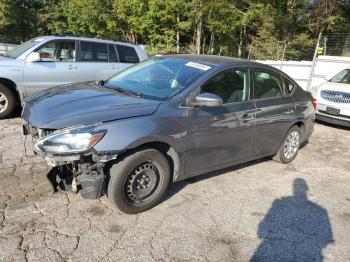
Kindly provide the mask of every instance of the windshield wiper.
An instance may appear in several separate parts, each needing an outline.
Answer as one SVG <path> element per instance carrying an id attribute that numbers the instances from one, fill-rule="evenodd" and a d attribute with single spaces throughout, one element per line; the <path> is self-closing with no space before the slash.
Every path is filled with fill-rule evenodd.
<path id="1" fill-rule="evenodd" d="M 134 91 L 129 90 L 119 87 L 107 87 L 109 88 L 117 91 L 117 92 L 133 96 L 140 98 L 141 98 L 141 93 Z M 96 84 L 101 86 L 106 87 L 105 84 L 106 81 L 104 80 L 98 80 L 100 81 L 96 81 Z"/>
<path id="2" fill-rule="evenodd" d="M 115 87 L 111 88 L 121 93 L 129 95 L 136 97 L 141 98 L 141 93 L 134 91 L 128 90 L 118 87 Z"/>
<path id="3" fill-rule="evenodd" d="M 95 84 L 102 86 L 104 86 L 105 81 L 103 80 L 99 80 L 95 82 L 97 83 Z"/>

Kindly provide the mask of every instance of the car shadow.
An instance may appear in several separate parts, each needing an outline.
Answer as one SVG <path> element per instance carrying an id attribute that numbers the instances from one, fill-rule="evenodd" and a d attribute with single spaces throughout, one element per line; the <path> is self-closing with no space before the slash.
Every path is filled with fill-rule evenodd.
<path id="1" fill-rule="evenodd" d="M 265 157 L 267 158 L 263 158 L 245 163 L 236 165 L 226 168 L 207 173 L 193 177 L 177 182 L 171 183 L 168 188 L 166 195 L 163 197 L 162 202 L 169 200 L 171 198 L 187 186 L 198 182 L 201 181 L 225 174 L 229 172 L 233 172 L 243 168 L 247 167 L 268 161 L 272 161 L 270 157 Z"/>
<path id="2" fill-rule="evenodd" d="M 177 182 L 171 183 L 168 188 L 166 195 L 163 197 L 162 202 L 166 201 L 175 195 L 188 185 L 217 176 L 219 176 L 229 172 L 233 172 L 243 168 L 247 167 L 268 161 L 271 161 L 271 157 L 264 157 L 266 158 L 262 158 L 245 163 L 240 164 L 236 165 L 226 168 L 206 173 L 193 177 Z M 307 140 L 300 144 L 300 150 L 301 150 L 310 142 Z"/>
<path id="3" fill-rule="evenodd" d="M 331 224 L 326 209 L 309 200 L 307 196 L 308 186 L 305 180 L 301 178 L 295 178 L 293 185 L 293 195 L 284 197 L 277 199 L 273 202 L 272 206 L 264 218 L 258 226 L 257 235 L 262 241 L 249 261 L 323 261 L 323 257 L 322 250 L 329 244 L 334 242 Z"/>
<path id="4" fill-rule="evenodd" d="M 328 127 L 335 128 L 347 131 L 350 131 L 350 127 L 343 126 L 330 123 L 319 120 L 316 119 L 316 123 L 323 125 Z"/>

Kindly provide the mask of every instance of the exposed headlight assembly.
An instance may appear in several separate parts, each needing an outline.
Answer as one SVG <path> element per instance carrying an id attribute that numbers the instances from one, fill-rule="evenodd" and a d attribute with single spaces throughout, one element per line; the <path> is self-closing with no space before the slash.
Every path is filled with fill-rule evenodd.
<path id="1" fill-rule="evenodd" d="M 102 138 L 106 132 L 106 130 L 95 130 L 96 126 L 85 127 L 72 129 L 68 129 L 60 131 L 57 131 L 41 139 L 34 145 L 35 151 L 40 152 L 52 154 L 62 154 L 83 153 L 89 150 L 99 142 Z"/>

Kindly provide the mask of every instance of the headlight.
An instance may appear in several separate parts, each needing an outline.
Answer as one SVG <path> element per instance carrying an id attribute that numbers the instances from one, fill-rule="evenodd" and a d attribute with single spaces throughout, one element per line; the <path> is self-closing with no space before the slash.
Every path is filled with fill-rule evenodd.
<path id="1" fill-rule="evenodd" d="M 62 131 L 53 133 L 39 140 L 34 146 L 37 152 L 42 152 L 54 154 L 58 154 L 81 153 L 87 151 L 99 142 L 105 134 L 106 130 L 95 130 L 95 125 L 90 127 L 79 128 L 73 129 L 69 129 Z"/>

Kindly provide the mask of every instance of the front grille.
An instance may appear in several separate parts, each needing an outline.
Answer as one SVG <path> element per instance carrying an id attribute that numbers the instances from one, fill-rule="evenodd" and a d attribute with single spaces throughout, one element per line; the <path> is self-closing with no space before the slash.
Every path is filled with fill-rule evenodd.
<path id="1" fill-rule="evenodd" d="M 322 92 L 321 90 L 321 97 L 329 101 L 340 103 L 350 103 L 350 93 L 343 92 L 339 91 L 323 90 Z"/>
<path id="2" fill-rule="evenodd" d="M 47 129 L 39 129 L 39 135 L 41 131 L 41 133 L 40 137 L 44 137 L 50 134 L 51 134 L 57 130 Z"/>
<path id="3" fill-rule="evenodd" d="M 30 127 L 31 134 L 33 137 L 34 138 L 39 139 L 37 138 L 42 138 L 48 135 L 53 133 L 53 132 L 57 130 L 51 129 L 41 129 L 33 127 Z"/>

